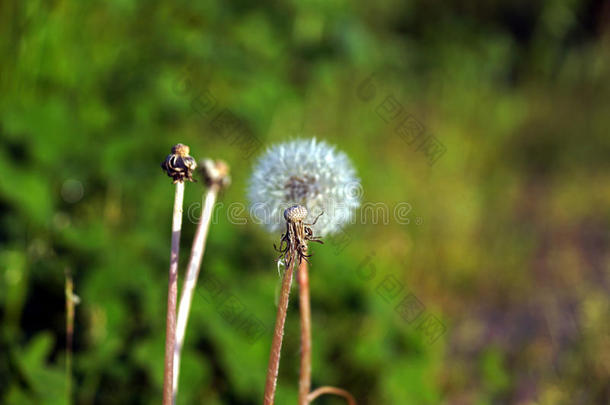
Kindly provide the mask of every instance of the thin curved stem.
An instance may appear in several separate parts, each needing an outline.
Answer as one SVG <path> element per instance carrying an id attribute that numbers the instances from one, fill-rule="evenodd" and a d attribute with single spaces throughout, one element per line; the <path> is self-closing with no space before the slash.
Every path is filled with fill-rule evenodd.
<path id="1" fill-rule="evenodd" d="M 284 329 L 293 275 L 294 256 L 292 256 L 287 265 L 284 273 L 274 332 L 272 342 L 270 356 L 267 373 L 264 397 L 264 405 L 274 405 L 274 399 L 277 382 Z"/>
<path id="2" fill-rule="evenodd" d="M 182 222 L 184 187 L 184 182 L 178 181 L 176 184 L 172 225 L 171 251 L 169 272 L 168 293 L 167 307 L 166 330 L 165 359 L 163 394 L 163 405 L 172 405 L 173 361 L 175 341 L 177 288 L 178 270 L 179 246 Z"/>
<path id="3" fill-rule="evenodd" d="M 347 391 L 339 388 L 328 386 L 324 386 L 318 388 L 310 393 L 308 396 L 308 401 L 313 402 L 317 398 L 322 395 L 328 394 L 335 395 L 345 398 L 347 401 L 348 405 L 356 405 L 356 401 L 354 397 Z"/>
<path id="4" fill-rule="evenodd" d="M 73 291 L 74 287 L 72 277 L 69 269 L 65 269 L 65 276 L 66 279 L 65 284 L 66 312 L 66 381 L 67 403 L 72 405 L 72 366 L 73 346 L 74 324 L 74 309 L 76 301 Z"/>
<path id="5" fill-rule="evenodd" d="M 215 202 L 217 197 L 219 188 L 216 184 L 212 184 L 204 195 L 202 212 L 195 235 L 190 256 L 186 275 L 181 293 L 179 305 L 176 328 L 176 341 L 174 350 L 173 369 L 173 399 L 175 403 L 177 397 L 181 356 L 192 300 L 197 282 L 205 249 L 206 242 Z"/>
<path id="6" fill-rule="evenodd" d="M 301 260 L 299 264 L 298 273 L 300 312 L 301 338 L 301 343 L 299 389 L 299 396 L 298 405 L 307 405 L 309 402 L 308 397 L 311 386 L 311 353 L 312 349 L 311 334 L 311 315 L 309 289 L 308 264 L 307 260 Z"/>

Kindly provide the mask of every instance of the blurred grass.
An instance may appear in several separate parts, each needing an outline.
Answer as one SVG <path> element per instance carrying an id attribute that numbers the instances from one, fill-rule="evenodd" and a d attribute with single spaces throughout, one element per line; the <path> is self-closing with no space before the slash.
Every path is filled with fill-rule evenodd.
<path id="1" fill-rule="evenodd" d="M 207 89 L 219 106 L 237 116 L 263 146 L 300 136 L 316 136 L 338 146 L 352 158 L 363 183 L 364 202 L 411 203 L 410 224 L 357 223 L 346 229 L 350 244 L 338 254 L 332 243 L 316 248 L 311 270 L 314 343 L 313 386 L 334 385 L 350 389 L 362 404 L 606 404 L 610 399 L 609 283 L 609 89 L 608 4 L 600 1 L 500 2 L 266 2 L 254 4 L 243 2 L 95 1 L 9 2 L 0 5 L 0 162 L 0 298 L 2 313 L 0 396 L 5 404 L 65 404 L 63 272 L 66 265 L 74 270 L 76 292 L 83 300 L 76 310 L 74 404 L 145 404 L 158 402 L 161 393 L 164 319 L 172 187 L 158 166 L 175 142 L 188 143 L 195 157 L 223 158 L 231 164 L 233 184 L 221 198 L 217 223 L 212 226 L 203 267 L 265 325 L 273 327 L 277 278 L 272 245 L 280 235 L 267 236 L 244 211 L 245 225 L 230 224 L 226 208 L 233 202 L 245 203 L 245 189 L 253 159 L 210 127 L 212 116 L 196 112 Z M 181 404 L 255 404 L 261 399 L 271 331 L 251 345 L 201 294 L 194 301 L 181 375 Z M 447 147 L 445 155 L 431 168 L 423 154 L 406 145 L 375 111 L 389 94 Z M 294 403 L 298 368 L 298 309 L 292 300 L 277 403 Z M 448 330 L 431 345 L 415 321 L 409 324 L 393 309 L 410 291 Z M 390 274 L 405 286 L 399 297 L 389 303 L 377 293 L 379 284 Z M 375 72 L 375 99 L 364 103 L 357 95 L 358 84 Z M 180 263 L 186 263 L 195 225 L 185 220 Z M 200 183 L 187 185 L 185 205 L 201 201 Z M 375 276 L 368 281 L 358 272 L 375 268 Z M 341 403 L 323 397 L 316 404 Z"/>

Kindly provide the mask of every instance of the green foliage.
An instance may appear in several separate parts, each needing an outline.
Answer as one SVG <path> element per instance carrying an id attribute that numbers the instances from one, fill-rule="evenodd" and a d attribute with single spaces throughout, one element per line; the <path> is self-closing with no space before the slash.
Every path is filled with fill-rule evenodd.
<path id="1" fill-rule="evenodd" d="M 64 371 L 59 367 L 48 365 L 46 360 L 53 346 L 53 337 L 48 333 L 43 332 L 32 338 L 29 343 L 24 349 L 16 351 L 14 360 L 17 373 L 23 380 L 24 385 L 28 387 L 27 393 L 18 389 L 14 385 L 9 391 L 6 396 L 6 400 L 7 404 L 34 404 L 57 405 L 67 404 L 66 387 L 66 376 Z"/>
<path id="2" fill-rule="evenodd" d="M 262 398 L 278 282 L 273 245 L 281 235 L 266 235 L 245 210 L 238 215 L 244 223 L 227 218 L 231 202 L 245 203 L 245 187 L 255 156 L 229 133 L 215 131 L 212 118 L 225 108 L 242 122 L 242 129 L 265 146 L 299 136 L 316 136 L 338 146 L 352 158 L 363 183 L 363 202 L 384 203 L 389 209 L 389 222 L 359 221 L 346 229 L 347 236 L 313 248 L 311 275 L 313 330 L 313 386 L 332 385 L 351 390 L 361 404 L 520 403 L 608 404 L 608 284 L 610 178 L 608 174 L 609 54 L 601 5 L 591 1 L 510 2 L 284 1 L 276 2 L 94 1 L 10 1 L 0 4 L 0 307 L 0 402 L 8 404 L 66 404 L 64 269 L 70 267 L 81 303 L 76 309 L 72 402 L 76 404 L 144 404 L 160 402 L 173 187 L 159 166 L 175 142 L 188 143 L 194 157 L 222 158 L 231 164 L 233 185 L 220 197 L 201 272 L 216 278 L 266 329 L 254 342 L 223 314 L 222 302 L 212 300 L 201 282 L 194 300 L 182 365 L 179 404 L 255 404 Z M 423 152 L 396 134 L 397 120 L 385 123 L 378 107 L 390 95 L 448 150 L 432 167 Z M 298 368 L 298 310 L 293 291 L 276 403 L 295 403 Z M 201 182 L 187 185 L 180 263 L 182 280 L 203 190 Z M 396 221 L 395 208 L 406 201 L 411 207 L 408 223 Z M 362 97 L 360 85 L 373 74 L 374 94 L 370 100 Z M 394 295 L 383 294 L 389 276 L 403 287 Z M 322 397 L 315 405 L 342 403 L 333 397 Z M 207 110 L 210 95 L 216 104 L 212 113 Z"/>

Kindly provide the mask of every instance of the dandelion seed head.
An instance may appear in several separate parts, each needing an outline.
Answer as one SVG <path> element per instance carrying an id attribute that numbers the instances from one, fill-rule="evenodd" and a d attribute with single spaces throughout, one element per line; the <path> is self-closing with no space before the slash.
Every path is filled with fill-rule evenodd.
<path id="1" fill-rule="evenodd" d="M 306 207 L 307 223 L 324 211 L 313 227 L 317 234 L 324 236 L 335 233 L 351 220 L 355 210 L 360 205 L 361 189 L 360 182 L 347 155 L 325 142 L 314 139 L 300 139 L 272 146 L 261 156 L 256 164 L 249 183 L 248 196 L 252 205 L 251 210 L 252 214 L 263 223 L 270 232 L 277 232 L 285 226 L 284 210 L 298 204 Z"/>

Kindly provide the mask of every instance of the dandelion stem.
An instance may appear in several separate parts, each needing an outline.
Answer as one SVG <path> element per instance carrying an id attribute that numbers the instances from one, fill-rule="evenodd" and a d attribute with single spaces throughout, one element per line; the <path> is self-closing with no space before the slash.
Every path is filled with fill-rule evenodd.
<path id="1" fill-rule="evenodd" d="M 179 245 L 182 221 L 184 189 L 184 181 L 177 181 L 176 184 L 172 225 L 171 251 L 169 271 L 168 296 L 167 305 L 166 332 L 165 357 L 164 379 L 163 392 L 163 405 L 172 405 L 173 361 L 175 342 L 176 319 L 177 284 L 178 274 Z"/>
<path id="2" fill-rule="evenodd" d="M 336 395 L 345 398 L 347 401 L 348 405 L 356 405 L 355 398 L 347 391 L 339 388 L 328 386 L 324 386 L 318 388 L 309 394 L 308 397 L 309 402 L 313 402 L 316 398 L 322 395 L 329 394 Z"/>
<path id="3" fill-rule="evenodd" d="M 292 284 L 294 260 L 293 255 L 288 262 L 284 273 L 274 332 L 271 349 L 267 373 L 264 397 L 264 405 L 274 405 L 274 400 L 279 368 L 281 349 L 285 323 L 288 306 L 290 290 Z"/>
<path id="4" fill-rule="evenodd" d="M 177 397 L 181 355 L 193 296 L 200 270 L 201 265 L 214 206 L 220 187 L 216 184 L 212 184 L 208 189 L 204 196 L 203 209 L 195 235 L 188 265 L 188 270 L 184 282 L 179 303 L 176 330 L 176 342 L 174 351 L 173 376 L 173 398 L 175 403 Z"/>
<path id="5" fill-rule="evenodd" d="M 311 340 L 311 315 L 309 290 L 308 264 L 307 260 L 301 260 L 299 264 L 298 273 L 300 312 L 301 338 L 301 357 L 299 385 L 299 396 L 298 405 L 306 405 L 309 403 L 308 396 L 311 386 L 311 350 L 312 345 Z"/>

